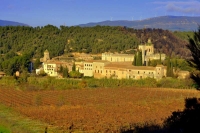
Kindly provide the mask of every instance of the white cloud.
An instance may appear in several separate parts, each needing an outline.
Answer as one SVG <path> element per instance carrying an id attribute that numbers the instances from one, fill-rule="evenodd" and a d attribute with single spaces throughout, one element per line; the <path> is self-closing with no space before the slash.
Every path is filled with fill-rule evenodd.
<path id="1" fill-rule="evenodd" d="M 152 3 L 160 6 L 158 7 L 156 8 L 158 9 L 164 9 L 169 12 L 174 12 L 185 13 L 200 14 L 200 3 L 199 1 L 195 1 L 193 0 L 191 1 L 174 1 L 158 2 L 154 2 Z"/>

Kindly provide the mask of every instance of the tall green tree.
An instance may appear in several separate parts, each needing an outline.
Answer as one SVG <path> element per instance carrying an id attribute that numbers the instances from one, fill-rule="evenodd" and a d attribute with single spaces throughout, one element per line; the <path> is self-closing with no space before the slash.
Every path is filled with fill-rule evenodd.
<path id="1" fill-rule="evenodd" d="M 143 65 L 142 60 L 142 51 L 137 51 L 134 57 L 134 60 L 132 64 L 135 66 L 142 66 Z"/>
<path id="2" fill-rule="evenodd" d="M 142 58 L 142 51 L 139 51 L 138 53 L 137 66 L 142 66 L 143 65 Z"/>
<path id="3" fill-rule="evenodd" d="M 72 71 L 76 71 L 76 69 L 75 62 L 72 67 Z"/>
<path id="4" fill-rule="evenodd" d="M 195 68 L 197 70 L 194 70 L 191 74 L 191 78 L 196 82 L 198 89 L 200 86 L 200 26 L 199 26 L 197 31 L 194 32 L 193 38 L 189 37 L 189 44 L 187 46 L 191 53 L 191 58 L 187 60 L 190 65 L 191 66 Z"/>
<path id="5" fill-rule="evenodd" d="M 167 74 L 166 72 L 167 77 L 174 77 L 173 70 L 173 64 L 172 66 L 171 58 L 169 56 L 167 59 Z"/>
<path id="6" fill-rule="evenodd" d="M 63 68 L 62 72 L 63 74 L 63 78 L 68 78 L 69 76 L 68 68 L 66 67 L 67 68 Z"/>
<path id="7" fill-rule="evenodd" d="M 137 54 L 134 55 L 134 61 L 133 59 L 132 65 L 136 66 Z"/>

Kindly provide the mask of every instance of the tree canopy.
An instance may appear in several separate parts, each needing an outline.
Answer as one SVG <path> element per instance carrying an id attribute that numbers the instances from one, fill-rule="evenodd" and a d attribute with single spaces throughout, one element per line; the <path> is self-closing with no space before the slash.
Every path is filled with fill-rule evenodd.
<path id="1" fill-rule="evenodd" d="M 186 41 L 177 37 L 171 32 L 166 30 L 158 29 L 142 29 L 140 30 L 131 28 L 103 26 L 87 27 L 82 27 L 74 26 L 70 27 L 64 26 L 57 27 L 52 25 L 47 25 L 43 27 L 13 26 L 0 27 L 0 69 L 4 71 L 8 71 L 6 69 L 15 67 L 17 69 L 9 69 L 12 71 L 8 74 L 12 74 L 15 70 L 20 68 L 24 63 L 18 63 L 20 66 L 13 66 L 18 58 L 24 58 L 23 55 L 29 55 L 29 61 L 41 58 L 43 56 L 43 52 L 48 49 L 51 58 L 65 54 L 69 54 L 73 52 L 82 52 L 86 53 L 97 54 L 105 52 L 115 52 L 134 53 L 139 44 L 147 42 L 148 38 L 151 38 L 157 53 L 158 51 L 168 55 L 173 54 L 181 56 L 179 57 L 184 57 L 188 55 L 187 49 L 185 49 Z M 36 66 L 40 64 L 36 62 Z"/>
<path id="2" fill-rule="evenodd" d="M 199 86 L 200 88 L 200 25 L 197 32 L 196 30 L 194 33 L 194 34 L 193 38 L 189 37 L 189 44 L 187 45 L 189 50 L 191 51 L 191 56 L 192 56 L 188 61 L 188 62 L 190 65 L 191 66 L 197 69 L 195 70 L 191 73 L 191 77 L 196 83 L 198 88 Z"/>

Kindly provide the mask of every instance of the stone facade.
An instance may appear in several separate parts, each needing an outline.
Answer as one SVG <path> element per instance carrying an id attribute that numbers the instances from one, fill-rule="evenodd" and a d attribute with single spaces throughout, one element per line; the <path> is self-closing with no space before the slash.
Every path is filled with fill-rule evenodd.
<path id="1" fill-rule="evenodd" d="M 102 53 L 102 60 L 106 60 L 112 62 L 122 62 L 133 61 L 134 59 L 134 55 L 132 54 L 119 54 L 109 53 L 105 52 L 107 53 Z"/>
<path id="2" fill-rule="evenodd" d="M 141 66 L 134 66 L 133 67 L 132 62 L 122 62 L 124 63 L 116 62 L 94 62 L 94 78 L 106 78 L 123 79 L 141 79 L 146 78 L 148 77 L 157 79 L 161 79 L 161 78 L 166 76 L 166 71 L 164 66 L 160 65 L 156 66 L 157 67 Z"/>
<path id="3" fill-rule="evenodd" d="M 165 60 L 166 56 L 165 54 L 155 53 L 154 50 L 154 45 L 152 44 L 150 38 L 147 43 L 144 45 L 139 45 L 137 49 L 142 51 L 142 61 L 144 65 L 148 65 L 148 61 L 153 60 L 157 60 L 161 59 L 161 61 Z M 112 62 L 123 62 L 132 61 L 133 63 L 134 59 L 134 56 L 136 55 L 132 54 L 119 54 L 109 53 L 105 52 L 107 53 L 102 53 L 102 60 L 106 60 Z"/>
<path id="4" fill-rule="evenodd" d="M 44 57 L 40 59 L 40 62 L 46 62 L 50 61 L 50 58 L 48 50 L 45 50 L 44 53 Z"/>
<path id="5" fill-rule="evenodd" d="M 89 61 L 85 61 L 87 62 L 83 62 L 84 69 L 83 70 L 84 76 L 92 77 L 93 75 L 93 62 Z"/>
<path id="6" fill-rule="evenodd" d="M 166 67 L 162 65 L 157 65 L 156 67 L 146 66 L 134 66 L 133 67 L 132 62 L 112 62 L 101 60 L 92 60 L 94 61 L 90 61 L 82 62 L 82 64 L 84 64 L 80 70 L 79 68 L 79 72 L 82 72 L 84 76 L 88 76 L 93 77 L 98 79 L 103 78 L 125 79 L 141 79 L 149 77 L 151 78 L 160 79 L 164 77 L 166 77 Z"/>
<path id="7" fill-rule="evenodd" d="M 42 69 L 37 69 L 37 70 L 36 74 L 40 73 L 41 70 L 45 70 L 44 71 L 47 75 L 55 77 L 59 76 L 59 75 L 58 71 L 59 72 L 61 67 L 65 68 L 67 67 L 69 72 L 72 71 L 73 62 L 68 62 L 53 60 L 50 59 L 48 50 L 45 50 L 44 53 L 44 57 L 39 60 L 42 62 L 43 62 L 43 66 Z"/>
<path id="8" fill-rule="evenodd" d="M 156 67 L 146 66 L 133 66 L 132 63 L 134 60 L 134 54 L 119 54 L 109 53 L 105 52 L 107 53 L 102 53 L 102 60 L 94 60 L 82 62 L 82 65 L 81 65 L 77 63 L 77 67 L 79 67 L 79 72 L 83 73 L 84 76 L 94 76 L 94 78 L 106 78 L 125 79 L 140 79 L 150 77 L 150 78 L 161 79 L 162 77 L 166 77 L 166 67 L 162 65 L 157 65 Z M 154 54 L 154 50 L 153 43 L 152 45 L 150 38 L 147 43 L 144 45 L 140 45 L 139 44 L 138 49 L 142 51 L 142 60 L 143 64 L 148 64 L 147 61 L 155 59 L 159 59 L 164 60 L 165 58 L 165 54 Z"/>
<path id="9" fill-rule="evenodd" d="M 43 65 L 44 72 L 50 76 L 58 76 L 56 64 L 54 63 L 49 63 L 51 62 L 47 63 L 45 62 Z"/>
<path id="10" fill-rule="evenodd" d="M 49 62 L 51 61 L 47 62 L 44 62 L 43 64 L 43 68 L 44 72 L 48 74 L 50 76 L 56 77 L 59 76 L 59 72 L 62 65 L 63 68 L 68 68 L 69 73 L 71 70 L 72 72 L 72 69 L 73 63 L 64 62 L 54 61 Z"/>

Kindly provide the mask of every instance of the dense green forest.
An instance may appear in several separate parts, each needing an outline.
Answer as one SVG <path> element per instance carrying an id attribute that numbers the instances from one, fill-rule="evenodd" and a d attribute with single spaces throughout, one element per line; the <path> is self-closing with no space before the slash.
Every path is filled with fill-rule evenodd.
<path id="1" fill-rule="evenodd" d="M 91 27 L 73 27 L 62 26 L 58 27 L 51 25 L 47 25 L 43 27 L 10 26 L 0 27 L 0 69 L 4 71 L 9 74 L 13 74 L 14 71 L 18 70 L 22 71 L 30 65 L 31 59 L 37 59 L 42 57 L 44 50 L 48 49 L 51 58 L 54 57 L 65 54 L 68 54 L 72 52 L 80 52 L 96 54 L 96 53 L 109 52 L 121 52 L 126 53 L 127 51 L 134 52 L 133 49 L 136 49 L 138 45 L 147 42 L 148 39 L 151 38 L 157 52 L 162 52 L 168 55 L 178 56 L 184 58 L 189 56 L 190 54 L 185 45 L 189 42 L 183 37 L 187 36 L 187 33 L 171 32 L 166 30 L 158 29 L 143 29 L 139 30 L 130 28 L 122 27 L 99 26 Z"/>

